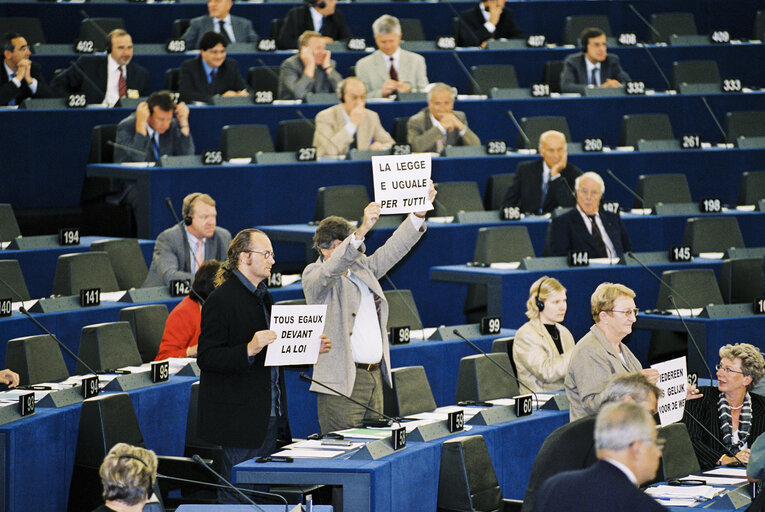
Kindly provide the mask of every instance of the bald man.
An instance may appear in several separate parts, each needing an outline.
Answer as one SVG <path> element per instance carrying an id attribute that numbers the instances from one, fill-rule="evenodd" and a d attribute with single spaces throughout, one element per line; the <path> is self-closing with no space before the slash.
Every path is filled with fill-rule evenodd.
<path id="1" fill-rule="evenodd" d="M 568 163 L 567 158 L 566 139 L 564 133 L 552 130 L 543 133 L 540 137 L 538 150 L 542 160 L 523 162 L 518 165 L 513 183 L 509 188 L 503 200 L 501 208 L 512 207 L 519 207 L 522 213 L 533 214 L 548 213 L 561 206 L 570 207 L 576 204 L 573 191 L 576 178 L 582 175 L 582 171 L 576 166 Z"/>

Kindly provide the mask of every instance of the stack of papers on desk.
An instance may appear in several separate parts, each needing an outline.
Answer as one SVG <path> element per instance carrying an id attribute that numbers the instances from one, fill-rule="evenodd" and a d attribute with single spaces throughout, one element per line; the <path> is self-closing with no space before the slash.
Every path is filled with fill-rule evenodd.
<path id="1" fill-rule="evenodd" d="M 655 499 L 660 500 L 663 505 L 668 506 L 693 506 L 702 501 L 708 501 L 726 490 L 720 487 L 713 487 L 708 485 L 692 486 L 681 486 L 659 485 L 654 487 L 649 487 L 645 492 Z"/>
<path id="2" fill-rule="evenodd" d="M 324 445 L 321 440 L 302 440 L 285 446 L 283 450 L 273 454 L 275 456 L 285 456 L 295 458 L 333 458 L 361 448 L 364 444 L 363 442 L 352 442 L 350 446 Z"/>

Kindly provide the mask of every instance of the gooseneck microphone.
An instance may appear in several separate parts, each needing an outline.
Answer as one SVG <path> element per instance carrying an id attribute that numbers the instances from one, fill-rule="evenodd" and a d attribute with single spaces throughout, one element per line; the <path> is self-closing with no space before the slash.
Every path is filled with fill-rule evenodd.
<path id="1" fill-rule="evenodd" d="M 648 48 L 647 42 L 644 42 L 642 46 L 648 55 L 650 59 L 664 81 L 668 90 L 672 89 L 671 84 L 651 52 Z M 641 21 L 645 25 L 659 38 L 662 37 L 659 31 L 639 13 L 633 5 L 630 3 L 627 4 L 629 8 Z"/>
<path id="2" fill-rule="evenodd" d="M 391 424 L 401 422 L 401 418 L 394 418 L 385 414 L 366 405 L 326 385 L 311 378 L 304 372 L 300 372 L 299 377 L 304 380 L 314 383 L 360 406 L 367 410 L 380 416 L 387 420 Z"/>
<path id="3" fill-rule="evenodd" d="M 109 140 L 105 142 L 112 147 L 118 148 L 133 154 L 141 158 L 140 162 L 148 162 L 147 157 L 147 153 L 126 145 Z M 162 167 L 161 157 L 154 160 L 154 166 L 158 168 Z"/>
<path id="4" fill-rule="evenodd" d="M 76 70 L 85 81 L 99 94 L 101 98 L 105 98 L 106 94 L 101 89 L 79 66 L 73 59 L 70 63 L 72 68 Z"/>
<path id="5" fill-rule="evenodd" d="M 644 199 L 639 195 L 635 192 L 612 172 L 611 169 L 606 169 L 606 173 L 613 179 L 625 190 L 630 194 L 637 200 L 638 200 L 640 204 L 644 206 Z"/>
<path id="6" fill-rule="evenodd" d="M 170 476 L 158 473 L 156 478 L 177 482 L 192 484 L 200 486 L 221 489 L 229 489 L 229 486 L 196 480 L 178 477 Z M 238 489 L 243 493 L 264 498 L 270 498 L 276 501 L 282 502 L 288 511 L 289 504 L 286 499 L 279 494 L 249 489 Z"/>
<path id="7" fill-rule="evenodd" d="M 639 259 L 637 257 L 633 251 L 627 251 L 625 254 L 636 261 L 640 266 L 656 280 L 661 284 L 665 285 L 670 292 L 681 299 L 688 307 L 688 308 L 693 309 L 693 307 L 690 302 L 668 284 L 663 281 L 658 275 L 649 268 Z"/>
<path id="8" fill-rule="evenodd" d="M 684 412 L 694 422 L 712 438 L 716 443 L 720 445 L 728 456 L 734 458 L 740 464 L 744 467 L 747 465 L 737 457 L 725 444 L 725 443 L 718 438 L 699 420 L 692 414 L 686 408 Z"/>
<path id="9" fill-rule="evenodd" d="M 225 487 L 235 491 L 238 495 L 260 512 L 264 512 L 264 509 L 259 506 L 251 499 L 229 481 L 209 466 L 197 453 L 192 456 L 193 460 L 215 476 L 221 481 L 223 482 Z"/>
<path id="10" fill-rule="evenodd" d="M 475 350 L 481 354 L 504 373 L 513 379 L 518 385 L 528 389 L 531 394 L 532 394 L 537 405 L 537 409 L 539 409 L 541 405 L 538 397 L 536 393 L 514 375 L 489 356 L 486 352 L 460 333 L 458 329 L 454 328 L 452 332 L 471 346 Z"/>
<path id="11" fill-rule="evenodd" d="M 413 316 L 414 318 L 418 318 L 419 314 L 413 309 L 407 301 L 402 301 L 402 302 Z M 400 291 L 386 273 L 383 276 L 395 291 L 400 293 Z M 422 335 L 422 340 L 424 341 L 426 340 L 424 332 L 424 327 L 421 331 Z"/>
<path id="12" fill-rule="evenodd" d="M 680 313 L 679 309 L 672 295 L 668 295 L 668 299 L 673 305 L 684 328 L 696 351 L 703 363 L 709 375 L 710 381 L 710 385 L 713 380 L 713 375 L 704 355 L 691 332 L 684 319 Z"/>
<path id="13" fill-rule="evenodd" d="M 713 112 L 705 96 L 701 96 L 701 100 L 704 104 L 707 110 L 714 122 L 721 134 L 722 134 L 724 143 L 728 143 L 727 135 L 722 126 Z"/>
<path id="14" fill-rule="evenodd" d="M 484 94 L 481 87 L 469 71 L 461 59 L 456 51 L 451 51 L 452 55 L 456 61 L 462 72 L 466 75 L 473 87 L 476 94 Z"/>
<path id="15" fill-rule="evenodd" d="M 525 141 L 526 146 L 531 146 L 531 141 L 519 123 L 511 110 L 508 110 L 507 112 L 512 121 Z M 534 149 L 533 147 L 528 149 Z"/>
<path id="16" fill-rule="evenodd" d="M 171 200 L 169 197 L 165 197 L 165 203 L 169 210 L 177 225 L 181 228 L 182 232 L 182 236 L 184 243 L 189 255 L 193 254 L 188 239 L 185 228 L 182 222 L 178 217 L 175 211 Z M 198 300 L 200 304 L 205 305 L 205 300 L 197 291 L 193 289 L 192 282 L 189 285 L 190 293 L 194 294 Z"/>

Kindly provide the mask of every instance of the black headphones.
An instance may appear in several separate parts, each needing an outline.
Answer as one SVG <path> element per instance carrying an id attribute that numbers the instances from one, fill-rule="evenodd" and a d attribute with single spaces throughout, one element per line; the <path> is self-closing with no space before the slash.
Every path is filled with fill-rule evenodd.
<path id="1" fill-rule="evenodd" d="M 345 80 L 342 80 L 339 85 L 338 87 L 339 97 L 341 103 L 344 103 L 344 94 L 345 84 Z"/>
<path id="2" fill-rule="evenodd" d="M 541 287 L 545 280 L 547 280 L 547 277 L 543 277 L 538 287 L 536 294 L 535 300 L 535 304 L 540 312 L 544 311 L 545 306 L 544 302 L 540 300 L 540 297 Z"/>
<path id="3" fill-rule="evenodd" d="M 137 456 L 130 454 L 123 454 L 118 457 L 118 459 L 133 459 L 138 461 L 142 464 L 149 470 L 148 464 L 143 460 Z M 150 472 L 150 482 L 146 490 L 147 501 L 152 498 L 154 490 L 154 479 Z"/>
<path id="4" fill-rule="evenodd" d="M 194 202 L 198 197 L 202 195 L 201 193 L 194 193 L 189 200 L 187 205 L 184 205 L 183 213 L 184 221 L 185 225 L 189 226 L 192 224 L 193 220 L 190 214 Z"/>
<path id="5" fill-rule="evenodd" d="M 326 7 L 326 3 L 322 0 L 306 0 L 308 4 L 309 5 L 314 6 L 320 9 L 322 9 Z"/>

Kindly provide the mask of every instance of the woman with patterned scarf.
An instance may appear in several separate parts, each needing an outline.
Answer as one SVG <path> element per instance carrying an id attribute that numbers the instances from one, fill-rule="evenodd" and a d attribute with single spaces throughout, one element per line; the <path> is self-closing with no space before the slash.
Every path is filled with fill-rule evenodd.
<path id="1" fill-rule="evenodd" d="M 713 387 L 702 387 L 703 398 L 687 402 L 683 421 L 687 427 L 702 470 L 706 470 L 719 465 L 746 465 L 749 459 L 750 448 L 759 435 L 765 430 L 765 398 L 750 392 L 757 384 L 765 371 L 765 360 L 757 347 L 746 343 L 722 346 L 719 351 L 720 363 L 716 366 L 718 383 L 716 391 Z M 699 425 L 693 418 L 697 419 L 713 434 L 717 441 Z"/>

